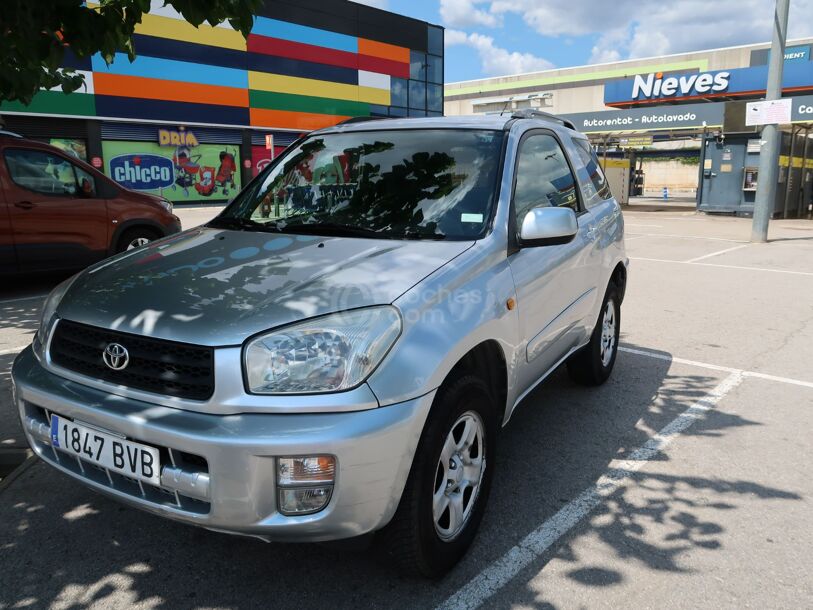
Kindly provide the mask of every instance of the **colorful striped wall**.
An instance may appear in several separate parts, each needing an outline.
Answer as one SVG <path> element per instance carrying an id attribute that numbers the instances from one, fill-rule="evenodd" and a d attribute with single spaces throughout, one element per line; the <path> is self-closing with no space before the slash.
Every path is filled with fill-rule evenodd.
<path id="1" fill-rule="evenodd" d="M 227 25 L 194 27 L 158 0 L 137 28 L 134 42 L 138 57 L 132 64 L 125 54 L 118 54 L 109 66 L 99 55 L 85 61 L 68 56 L 65 64 L 84 71 L 87 89 L 67 96 L 59 91 L 42 91 L 27 108 L 15 103 L 0 104 L 0 112 L 23 112 L 235 126 L 248 126 L 277 129 L 310 130 L 330 125 L 348 117 L 387 114 L 392 102 L 393 79 L 410 79 L 410 51 L 427 52 L 427 24 L 341 0 L 301 2 L 268 1 L 255 22 L 248 40 Z M 402 21 L 400 28 L 391 28 L 393 18 Z M 377 34 L 376 39 L 359 35 L 363 32 Z"/>

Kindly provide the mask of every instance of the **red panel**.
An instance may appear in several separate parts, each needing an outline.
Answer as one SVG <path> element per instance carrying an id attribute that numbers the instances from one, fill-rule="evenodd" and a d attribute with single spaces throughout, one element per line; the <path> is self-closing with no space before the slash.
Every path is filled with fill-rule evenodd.
<path id="1" fill-rule="evenodd" d="M 408 63 L 404 63 L 372 56 L 358 55 L 358 69 L 385 74 L 400 78 L 409 78 L 410 72 L 410 67 Z"/>
<path id="2" fill-rule="evenodd" d="M 247 50 L 251 52 L 342 67 L 358 69 L 358 55 L 344 51 L 336 50 L 318 46 L 279 39 L 253 34 L 249 34 L 247 41 Z"/>

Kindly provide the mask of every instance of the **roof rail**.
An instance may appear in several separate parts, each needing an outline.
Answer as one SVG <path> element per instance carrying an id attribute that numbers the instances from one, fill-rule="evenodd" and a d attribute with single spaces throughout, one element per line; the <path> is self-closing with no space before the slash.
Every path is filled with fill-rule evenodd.
<path id="1" fill-rule="evenodd" d="M 352 117 L 339 122 L 335 125 L 343 125 L 357 123 L 379 120 L 387 119 L 391 117 L 369 116 L 359 116 L 355 117 Z"/>
<path id="2" fill-rule="evenodd" d="M 575 124 L 568 120 L 552 114 L 534 109 L 522 109 L 513 112 L 511 116 L 517 119 L 533 119 L 533 118 L 545 120 L 557 123 L 575 131 L 576 131 Z"/>
<path id="3" fill-rule="evenodd" d="M 18 138 L 22 138 L 24 137 L 20 134 L 8 130 L 0 129 L 0 136 L 6 136 Z"/>

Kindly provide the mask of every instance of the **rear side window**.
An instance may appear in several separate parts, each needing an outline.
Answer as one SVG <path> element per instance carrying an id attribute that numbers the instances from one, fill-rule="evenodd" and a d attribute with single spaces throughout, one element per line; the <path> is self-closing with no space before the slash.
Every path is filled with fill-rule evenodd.
<path id="1" fill-rule="evenodd" d="M 11 178 L 14 183 L 26 189 L 40 193 L 56 196 L 73 196 L 77 194 L 77 181 L 73 165 L 65 159 L 59 156 L 36 150 L 16 149 L 7 149 L 5 153 L 5 160 Z"/>
<path id="2" fill-rule="evenodd" d="M 604 173 L 598 162 L 596 157 L 587 140 L 572 138 L 578 156 L 577 169 L 582 186 L 586 207 L 592 207 L 612 197 L 608 182 Z"/>
<path id="3" fill-rule="evenodd" d="M 537 134 L 526 138 L 520 144 L 513 201 L 516 219 L 520 224 L 529 210 L 538 207 L 570 207 L 578 213 L 578 197 L 576 191 L 576 182 L 562 150 L 556 139 L 546 134 Z"/>

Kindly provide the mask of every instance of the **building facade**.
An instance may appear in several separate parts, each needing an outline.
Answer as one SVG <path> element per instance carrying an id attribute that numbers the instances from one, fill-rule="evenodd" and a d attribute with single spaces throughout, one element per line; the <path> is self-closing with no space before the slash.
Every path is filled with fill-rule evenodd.
<path id="1" fill-rule="evenodd" d="M 765 97 L 769 44 L 759 44 L 501 77 L 446 84 L 444 106 L 447 115 L 468 115 L 534 107 L 572 120 L 581 131 L 589 135 L 603 155 L 627 171 L 630 192 L 634 195 L 682 194 L 695 197 L 700 210 L 749 214 L 753 209 L 759 159 L 759 127 L 747 115 L 747 103 Z M 783 139 L 776 213 L 789 218 L 810 213 L 813 184 L 813 144 L 809 137 L 813 123 L 813 38 L 789 41 L 785 55 L 783 93 L 787 100 L 787 116 L 782 119 Z"/>
<path id="2" fill-rule="evenodd" d="M 64 64 L 83 72 L 86 88 L 68 95 L 58 91 L 40 91 L 28 107 L 17 103 L 0 103 L 0 115 L 7 129 L 60 146 L 86 160 L 129 188 L 158 192 L 178 203 L 226 200 L 300 134 L 358 116 L 431 116 L 443 114 L 443 28 L 346 0 L 266 0 L 247 39 L 227 25 L 193 27 L 160 1 L 153 0 L 152 9 L 137 27 L 133 43 L 138 57 L 132 62 L 122 53 L 108 66 L 100 56 L 79 59 L 69 53 Z M 143 172 L 127 171 L 136 161 L 174 168 L 164 180 L 140 181 Z"/>

